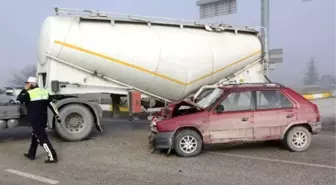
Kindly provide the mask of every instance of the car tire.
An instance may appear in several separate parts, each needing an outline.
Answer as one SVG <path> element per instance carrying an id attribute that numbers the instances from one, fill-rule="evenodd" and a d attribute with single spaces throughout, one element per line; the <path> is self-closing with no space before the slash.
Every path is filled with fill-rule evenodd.
<path id="1" fill-rule="evenodd" d="M 182 130 L 176 134 L 174 141 L 174 148 L 177 154 L 182 157 L 193 157 L 198 155 L 201 151 L 203 147 L 203 142 L 201 136 L 196 132 L 192 130 Z"/>
<path id="2" fill-rule="evenodd" d="M 308 130 L 308 129 L 302 126 L 297 126 L 292 128 L 291 128 L 286 135 L 284 143 L 289 150 L 293 152 L 301 152 L 305 151 L 310 147 L 312 138 L 311 135 L 311 134 Z"/>

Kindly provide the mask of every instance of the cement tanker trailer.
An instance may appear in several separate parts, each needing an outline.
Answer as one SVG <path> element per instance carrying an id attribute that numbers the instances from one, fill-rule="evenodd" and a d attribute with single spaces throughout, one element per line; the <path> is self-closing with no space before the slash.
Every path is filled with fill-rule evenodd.
<path id="1" fill-rule="evenodd" d="M 141 93 L 142 103 L 146 108 L 158 107 L 161 102 L 179 101 L 195 93 L 200 87 L 230 80 L 249 82 L 264 82 L 262 55 L 262 45 L 256 30 L 222 25 L 211 26 L 191 21 L 129 16 L 97 12 L 60 9 L 56 8 L 57 15 L 46 18 L 42 25 L 39 43 L 37 69 L 37 74 L 39 86 L 48 89 L 50 93 L 54 97 L 63 120 L 62 124 L 55 124 L 53 119 L 49 118 L 49 126 L 56 129 L 57 133 L 63 138 L 70 141 L 76 141 L 86 138 L 95 126 L 101 131 L 100 122 L 101 110 L 98 104 L 81 97 L 86 94 L 107 94 L 112 98 L 113 112 L 117 112 L 116 106 L 123 97 L 129 97 L 130 91 L 135 90 Z"/>

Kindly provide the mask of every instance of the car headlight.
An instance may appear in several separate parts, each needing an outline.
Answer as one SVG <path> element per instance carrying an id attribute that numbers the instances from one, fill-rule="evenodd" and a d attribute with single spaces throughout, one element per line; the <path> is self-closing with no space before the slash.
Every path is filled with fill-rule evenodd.
<path id="1" fill-rule="evenodd" d="M 156 123 L 156 121 L 151 121 L 150 126 L 150 130 L 154 132 L 157 132 Z"/>
<path id="2" fill-rule="evenodd" d="M 156 126 L 156 121 L 151 121 L 150 126 L 151 127 Z"/>

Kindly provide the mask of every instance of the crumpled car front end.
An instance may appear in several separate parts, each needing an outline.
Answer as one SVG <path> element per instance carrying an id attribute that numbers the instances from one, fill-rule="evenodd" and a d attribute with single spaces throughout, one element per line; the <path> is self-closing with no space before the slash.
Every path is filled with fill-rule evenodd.
<path id="1" fill-rule="evenodd" d="M 150 146 L 152 150 L 152 154 L 157 149 L 162 151 L 167 149 L 167 154 L 169 154 L 172 148 L 173 142 L 173 138 L 176 124 L 180 119 L 177 117 L 182 117 L 186 115 L 189 115 L 203 111 L 204 109 L 198 106 L 191 102 L 187 101 L 182 101 L 177 103 L 171 104 L 164 108 L 157 114 L 154 116 L 150 122 L 149 128 L 149 132 L 148 137 Z M 162 127 L 166 127 L 168 124 L 170 128 L 169 130 L 163 129 L 165 131 L 162 131 Z"/>

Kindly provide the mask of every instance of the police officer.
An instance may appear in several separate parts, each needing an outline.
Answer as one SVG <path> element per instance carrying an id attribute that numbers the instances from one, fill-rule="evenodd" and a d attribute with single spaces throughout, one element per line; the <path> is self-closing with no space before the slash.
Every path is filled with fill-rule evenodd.
<path id="1" fill-rule="evenodd" d="M 26 104 L 27 109 L 28 117 L 31 123 L 33 131 L 32 132 L 31 144 L 28 152 L 23 155 L 30 160 L 34 160 L 36 155 L 36 151 L 39 144 L 44 148 L 48 155 L 48 159 L 44 163 L 55 163 L 58 161 L 56 152 L 51 144 L 49 140 L 45 129 L 47 126 L 47 108 L 49 107 L 53 112 L 57 121 L 61 122 L 58 111 L 56 107 L 51 100 L 48 91 L 40 88 L 37 85 L 37 81 L 35 77 L 29 77 L 25 83 L 25 87 L 20 93 L 17 98 L 18 101 Z"/>

